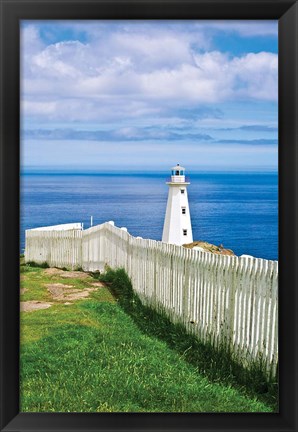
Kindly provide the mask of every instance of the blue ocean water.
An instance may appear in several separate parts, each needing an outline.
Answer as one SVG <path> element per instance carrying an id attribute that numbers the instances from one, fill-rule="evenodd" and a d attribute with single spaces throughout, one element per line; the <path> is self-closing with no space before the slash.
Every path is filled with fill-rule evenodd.
<path id="1" fill-rule="evenodd" d="M 169 173 L 77 173 L 51 173 L 26 173 L 21 175 L 21 251 L 24 251 L 25 229 L 62 223 L 83 222 L 86 229 L 90 226 L 90 216 L 93 215 L 93 225 L 113 220 L 118 227 L 126 227 L 132 235 L 159 240 L 161 239 L 168 192 L 168 187 L 165 183 Z M 191 173 L 188 192 L 194 240 L 203 240 L 232 249 L 237 255 L 246 254 L 273 260 L 278 259 L 278 173 L 221 173 Z"/>

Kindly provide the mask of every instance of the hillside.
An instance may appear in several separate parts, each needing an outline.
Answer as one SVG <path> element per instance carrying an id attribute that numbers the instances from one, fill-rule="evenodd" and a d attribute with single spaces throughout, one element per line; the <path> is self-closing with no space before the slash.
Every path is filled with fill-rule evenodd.
<path id="1" fill-rule="evenodd" d="M 168 323 L 150 319 L 150 312 L 135 309 L 135 315 L 129 314 L 123 306 L 125 302 L 113 288 L 113 281 L 108 285 L 95 279 L 93 275 L 78 271 L 70 272 L 62 270 L 33 267 L 21 263 L 21 411 L 26 412 L 232 412 L 265 412 L 272 411 L 272 406 L 257 399 L 257 394 L 250 394 L 242 386 L 234 387 L 217 379 L 213 381 L 199 372 L 198 368 L 187 360 L 187 354 L 179 352 L 162 337 L 162 325 L 167 327 L 167 334 L 171 334 L 172 342 L 180 335 L 175 334 Z M 123 282 L 122 272 L 114 279 Z M 186 351 L 190 353 L 191 345 Z"/>

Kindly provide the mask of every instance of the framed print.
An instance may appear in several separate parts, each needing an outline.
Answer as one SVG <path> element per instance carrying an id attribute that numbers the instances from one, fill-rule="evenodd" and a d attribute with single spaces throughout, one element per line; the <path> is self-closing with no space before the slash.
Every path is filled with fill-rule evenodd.
<path id="1" fill-rule="evenodd" d="M 203 430 L 297 430 L 297 295 L 297 238 L 296 234 L 297 180 L 297 1 L 176 1 L 164 3 L 145 1 L 20 1 L 1 0 L 1 395 L 1 431 L 49 430 Z"/>

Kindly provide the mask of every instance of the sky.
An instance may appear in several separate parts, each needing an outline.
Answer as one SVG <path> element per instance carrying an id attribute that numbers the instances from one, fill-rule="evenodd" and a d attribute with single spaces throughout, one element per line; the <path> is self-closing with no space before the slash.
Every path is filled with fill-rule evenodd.
<path id="1" fill-rule="evenodd" d="M 278 146 L 278 21 L 153 21 L 23 21 L 21 23 L 21 165 L 24 170 L 50 168 L 58 169 L 107 170 L 164 170 L 178 163 L 192 170 L 277 170 Z"/>

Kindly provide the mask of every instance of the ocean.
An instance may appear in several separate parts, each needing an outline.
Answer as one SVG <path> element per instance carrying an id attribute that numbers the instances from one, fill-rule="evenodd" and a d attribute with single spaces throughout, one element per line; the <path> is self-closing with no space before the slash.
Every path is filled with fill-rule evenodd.
<path id="1" fill-rule="evenodd" d="M 54 172 L 28 172 L 21 175 L 21 219 L 20 250 L 24 252 L 25 242 L 25 230 L 36 227 L 75 222 L 84 222 L 84 228 L 90 227 L 90 217 L 93 216 L 93 225 L 113 220 L 118 227 L 126 227 L 132 235 L 161 241 L 162 232 L 167 200 L 168 187 L 165 183 L 170 173 L 154 172 L 95 172 L 84 173 Z M 278 174 L 271 172 L 255 172 L 229 173 L 195 172 L 188 175 L 191 183 L 188 187 L 188 193 L 194 240 L 202 240 L 231 249 L 238 255 L 245 254 L 272 260 L 278 260 Z"/>

